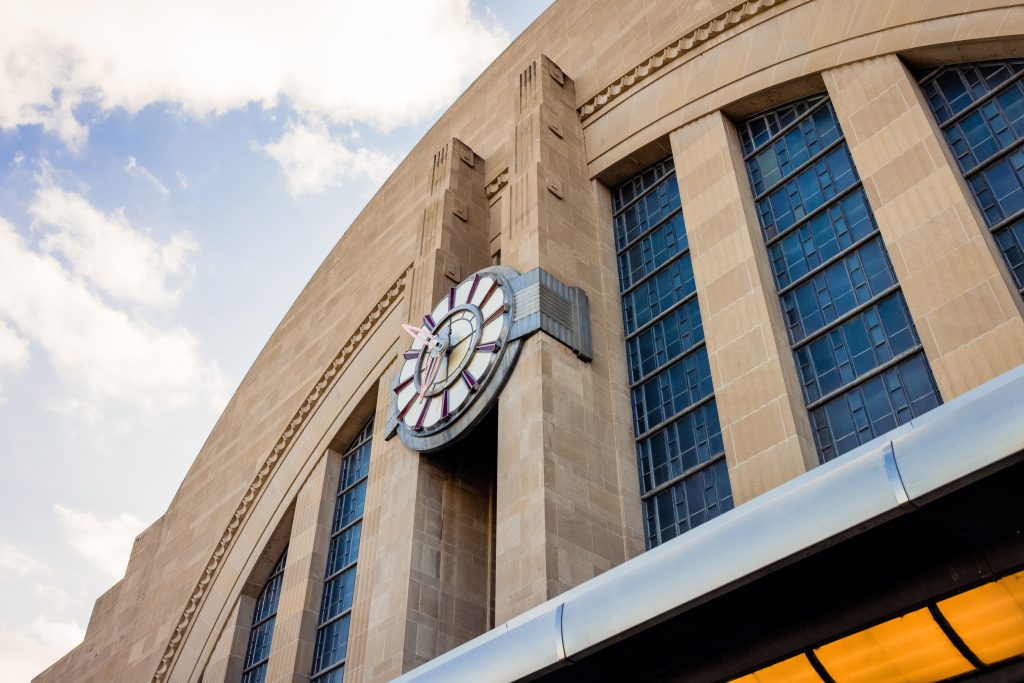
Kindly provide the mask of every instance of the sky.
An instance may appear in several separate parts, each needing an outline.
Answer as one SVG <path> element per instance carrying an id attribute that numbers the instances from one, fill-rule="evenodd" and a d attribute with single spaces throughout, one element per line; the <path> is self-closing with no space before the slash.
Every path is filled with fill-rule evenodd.
<path id="1" fill-rule="evenodd" d="M 387 2 L 300 0 L 284 3 L 225 0 L 89 0 L 0 0 L 0 361 L 0 670 L 5 683 L 24 683 L 81 641 L 95 599 L 123 575 L 134 537 L 162 514 L 221 411 L 269 336 L 324 257 L 390 172 L 459 93 L 549 4 L 550 0 L 394 0 Z"/>

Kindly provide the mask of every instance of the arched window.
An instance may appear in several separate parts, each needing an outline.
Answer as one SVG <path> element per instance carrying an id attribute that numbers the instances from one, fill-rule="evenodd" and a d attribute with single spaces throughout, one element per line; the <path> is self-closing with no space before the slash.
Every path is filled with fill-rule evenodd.
<path id="1" fill-rule="evenodd" d="M 331 536 L 311 673 L 313 683 L 339 683 L 343 682 L 351 611 L 353 600 L 359 546 L 373 429 L 373 417 L 371 417 L 351 444 L 342 457 L 337 496 L 331 530 Z"/>
<path id="2" fill-rule="evenodd" d="M 265 680 L 281 587 L 287 554 L 287 547 L 282 553 L 260 593 L 255 606 L 251 630 L 243 664 L 242 683 L 261 683 Z"/>

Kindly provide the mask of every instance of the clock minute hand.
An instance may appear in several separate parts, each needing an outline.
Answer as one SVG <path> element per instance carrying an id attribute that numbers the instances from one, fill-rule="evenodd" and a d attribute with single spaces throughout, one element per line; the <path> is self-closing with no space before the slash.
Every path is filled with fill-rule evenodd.
<path id="1" fill-rule="evenodd" d="M 421 380 L 421 389 L 419 395 L 419 400 L 421 403 L 429 386 L 431 386 L 439 368 L 440 364 L 440 356 L 433 356 L 430 361 L 430 363 L 424 374 L 424 376 Z"/>

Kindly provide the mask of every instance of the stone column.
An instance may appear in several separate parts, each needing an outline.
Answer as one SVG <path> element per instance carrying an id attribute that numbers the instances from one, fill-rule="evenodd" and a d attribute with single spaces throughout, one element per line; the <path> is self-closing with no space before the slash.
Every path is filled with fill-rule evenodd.
<path id="1" fill-rule="evenodd" d="M 462 506 L 456 491 L 477 486 L 472 477 L 464 478 L 449 461 L 411 451 L 397 438 L 383 439 L 383 426 L 397 362 L 380 378 L 377 402 L 377 422 L 372 450 L 346 669 L 346 681 L 387 681 L 486 630 L 488 602 L 486 598 L 453 604 L 451 581 L 464 580 L 467 594 L 486 593 L 487 571 L 475 571 L 469 566 L 478 561 L 478 537 L 460 532 L 462 528 L 490 524 L 476 499 Z M 458 139 L 452 139 L 435 153 L 426 179 L 429 190 L 423 212 L 413 278 L 405 309 L 409 322 L 417 322 L 448 289 L 488 263 L 488 208 L 485 191 L 484 160 Z M 408 341 L 402 334 L 395 349 L 407 349 Z M 477 493 L 486 501 L 487 486 Z"/>
<path id="2" fill-rule="evenodd" d="M 706 342 L 731 484 L 736 504 L 740 504 L 818 465 L 818 459 L 810 426 L 754 206 L 735 127 L 717 110 L 673 132 L 670 136 Z"/>
<path id="3" fill-rule="evenodd" d="M 540 266 L 566 284 L 582 287 L 590 298 L 594 340 L 594 362 L 584 364 L 569 349 L 541 332 L 526 339 L 517 365 L 499 399 L 495 611 L 498 624 L 624 561 L 642 549 L 640 502 L 629 418 L 628 394 L 611 225 L 597 209 L 594 189 L 586 173 L 582 128 L 575 110 L 574 83 L 551 61 L 541 55 L 519 75 L 515 105 L 515 136 L 509 170 L 510 223 L 501 240 L 501 263 L 523 272 Z"/>
<path id="4" fill-rule="evenodd" d="M 308 681 L 310 672 L 333 514 L 338 482 L 340 456 L 329 449 L 320 460 L 300 489 L 295 500 L 295 507 L 288 547 L 288 555 L 284 571 L 266 679 L 267 683 L 287 683 Z"/>
<path id="5" fill-rule="evenodd" d="M 948 400 L 1024 362 L 1024 324 L 1021 301 L 988 230 L 913 77 L 895 55 L 887 55 L 836 68 L 823 75 L 893 265 L 943 399 Z"/>

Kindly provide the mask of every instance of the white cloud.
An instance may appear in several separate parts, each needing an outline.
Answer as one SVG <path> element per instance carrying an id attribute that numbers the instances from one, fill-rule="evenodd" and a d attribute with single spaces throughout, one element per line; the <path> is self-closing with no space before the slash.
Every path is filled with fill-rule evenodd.
<path id="1" fill-rule="evenodd" d="M 100 518 L 91 512 L 77 510 L 56 504 L 53 509 L 68 538 L 69 544 L 80 556 L 109 579 L 116 580 L 123 577 L 135 537 L 148 526 L 140 519 L 128 513 L 122 513 L 110 518 Z"/>
<path id="2" fill-rule="evenodd" d="M 19 336 L 0 319 L 0 369 L 19 369 L 25 366 L 29 360 L 28 342 Z"/>
<path id="3" fill-rule="evenodd" d="M 283 137 L 277 142 L 264 145 L 262 149 L 279 163 L 287 176 L 290 192 L 295 196 L 321 192 L 328 188 L 341 186 L 349 181 L 366 178 L 377 184 L 381 184 L 395 167 L 395 161 L 386 155 L 360 147 L 353 150 L 346 146 L 341 138 L 333 136 L 323 122 L 289 124 Z"/>
<path id="4" fill-rule="evenodd" d="M 189 177 L 180 171 L 176 171 L 175 173 L 179 186 L 183 189 L 187 189 L 190 184 Z"/>
<path id="5" fill-rule="evenodd" d="M 104 111 L 120 107 L 132 113 L 156 101 L 174 103 L 190 116 L 222 113 L 255 102 L 269 108 L 286 99 L 300 116 L 324 117 L 331 122 L 363 121 L 384 129 L 416 121 L 448 103 L 509 41 L 503 29 L 474 17 L 470 0 L 409 0 L 353 3 L 330 0 L 298 0 L 288 3 L 253 3 L 247 0 L 166 0 L 142 3 L 131 0 L 99 0 L 84 2 L 0 0 L 0 93 L 0 129 L 38 123 L 74 147 L 85 143 L 88 124 L 73 115 L 78 105 L 88 101 Z"/>
<path id="6" fill-rule="evenodd" d="M 128 156 L 128 162 L 123 169 L 131 175 L 144 179 L 154 187 L 157 191 L 166 196 L 170 193 L 169 189 L 150 171 L 145 167 L 137 163 L 137 159 L 133 156 Z"/>
<path id="7" fill-rule="evenodd" d="M 0 217 L 0 312 L 25 336 L 46 351 L 52 364 L 66 383 L 65 392 L 72 394 L 71 401 L 83 401 L 94 408 L 109 399 L 128 400 L 145 409 L 206 403 L 220 409 L 225 398 L 224 378 L 216 363 L 204 357 L 194 336 L 183 327 L 157 328 L 135 311 L 127 312 L 110 306 L 92 292 L 81 276 L 67 271 L 53 256 L 32 250 L 9 222 Z M 73 395 L 76 388 L 82 395 Z"/>
<path id="8" fill-rule="evenodd" d="M 4 542 L 0 547 L 0 573 L 12 574 L 18 577 L 25 577 L 35 575 L 47 571 L 47 565 L 16 546 Z"/>
<path id="9" fill-rule="evenodd" d="M 145 232 L 131 226 L 121 209 L 109 215 L 99 211 L 80 194 L 66 191 L 52 184 L 44 175 L 29 209 L 36 227 L 44 226 L 50 228 L 41 243 L 43 250 L 52 254 L 60 254 L 69 261 L 77 274 L 87 278 L 104 291 L 117 298 L 150 306 L 170 306 L 177 302 L 180 293 L 168 284 L 169 278 L 188 272 L 187 256 L 196 249 L 195 243 L 187 233 L 174 234 L 165 244 L 159 244 Z"/>
<path id="10" fill-rule="evenodd" d="M 38 674 L 83 640 L 86 631 L 75 622 L 60 622 L 50 621 L 41 616 L 36 616 L 27 628 L 19 628 L 0 623 L 0 662 L 3 662 L 3 679 L 11 683 L 29 683 L 33 676 Z"/>

